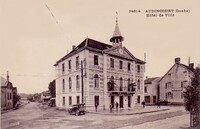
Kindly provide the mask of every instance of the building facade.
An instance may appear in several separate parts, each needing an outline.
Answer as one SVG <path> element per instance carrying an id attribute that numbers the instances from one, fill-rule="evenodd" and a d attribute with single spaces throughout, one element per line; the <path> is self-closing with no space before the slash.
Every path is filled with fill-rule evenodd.
<path id="1" fill-rule="evenodd" d="M 7 72 L 7 79 L 6 79 L 2 77 L 1 78 L 1 110 L 5 110 L 12 109 L 13 107 L 13 93 L 16 93 L 17 92 L 17 88 L 15 86 L 14 88 L 12 84 L 9 80 L 9 76 Z"/>
<path id="2" fill-rule="evenodd" d="M 144 97 L 144 72 L 145 62 L 133 56 L 129 50 L 124 47 L 122 43 L 124 39 L 119 30 L 118 23 L 116 22 L 114 33 L 110 40 L 112 43 L 112 45 L 107 44 L 87 38 L 81 43 L 76 47 L 74 45 L 72 51 L 62 58 L 56 62 L 55 66 L 57 71 L 56 86 L 56 107 L 65 109 L 69 107 L 74 104 L 85 103 L 87 108 L 94 107 L 96 103 L 100 108 L 108 109 L 110 104 L 115 108 L 115 103 L 118 102 L 120 108 L 126 108 L 134 106 L 136 104 L 140 104 Z"/>
<path id="3" fill-rule="evenodd" d="M 144 99 L 146 104 L 151 105 L 156 104 L 159 99 L 159 89 L 158 89 L 160 77 L 155 77 L 151 78 L 147 78 L 145 79 L 144 92 Z"/>
<path id="4" fill-rule="evenodd" d="M 175 63 L 165 75 L 160 79 L 159 83 L 160 95 L 160 99 L 162 100 L 166 100 L 174 104 L 183 104 L 184 100 L 183 91 L 184 91 L 184 87 L 186 87 L 191 83 L 191 79 L 193 76 L 194 64 L 192 63 L 189 64 L 189 66 L 185 65 L 181 63 L 180 62 L 180 58 L 175 58 Z"/>

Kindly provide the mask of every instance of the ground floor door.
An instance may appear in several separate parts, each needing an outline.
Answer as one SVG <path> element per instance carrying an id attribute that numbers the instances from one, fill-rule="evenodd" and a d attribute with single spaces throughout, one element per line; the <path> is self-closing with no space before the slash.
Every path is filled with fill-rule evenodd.
<path id="1" fill-rule="evenodd" d="M 94 99 L 94 107 L 96 104 L 99 105 L 99 96 L 95 96 Z"/>
<path id="2" fill-rule="evenodd" d="M 156 96 L 153 96 L 153 103 L 156 104 Z"/>
<path id="3" fill-rule="evenodd" d="M 128 107 L 131 107 L 131 96 L 128 96 Z"/>
<path id="4" fill-rule="evenodd" d="M 114 107 L 115 102 L 114 101 L 115 97 L 113 96 L 111 96 L 111 102 L 110 100 L 112 107 L 113 109 Z"/>
<path id="5" fill-rule="evenodd" d="M 123 108 L 124 103 L 123 100 L 123 96 L 120 96 L 120 108 Z"/>

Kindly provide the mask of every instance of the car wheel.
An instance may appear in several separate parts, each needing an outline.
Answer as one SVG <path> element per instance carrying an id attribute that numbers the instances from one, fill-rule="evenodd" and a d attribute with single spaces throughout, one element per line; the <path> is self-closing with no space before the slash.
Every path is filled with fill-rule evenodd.
<path id="1" fill-rule="evenodd" d="M 79 112 L 77 110 L 76 115 L 77 116 L 79 116 Z"/>

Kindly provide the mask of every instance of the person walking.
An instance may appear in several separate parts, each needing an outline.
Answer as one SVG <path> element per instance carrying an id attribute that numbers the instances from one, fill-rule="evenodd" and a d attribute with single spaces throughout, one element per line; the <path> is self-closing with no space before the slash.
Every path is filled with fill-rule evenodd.
<path id="1" fill-rule="evenodd" d="M 97 113 L 97 109 L 98 105 L 96 102 L 95 107 Z"/>
<path id="2" fill-rule="evenodd" d="M 118 111 L 118 107 L 119 105 L 117 101 L 115 105 L 116 105 L 116 111 Z"/>
<path id="3" fill-rule="evenodd" d="M 145 108 L 145 101 L 142 102 L 143 108 Z"/>
<path id="4" fill-rule="evenodd" d="M 157 108 L 160 108 L 160 100 L 158 100 L 157 104 Z"/>
<path id="5" fill-rule="evenodd" d="M 109 105 L 110 111 L 111 113 L 112 111 L 112 104 Z"/>

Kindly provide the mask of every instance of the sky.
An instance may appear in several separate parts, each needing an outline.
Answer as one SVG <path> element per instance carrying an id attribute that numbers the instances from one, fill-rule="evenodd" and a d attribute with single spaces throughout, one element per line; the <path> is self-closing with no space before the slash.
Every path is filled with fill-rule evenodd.
<path id="1" fill-rule="evenodd" d="M 195 64 L 196 67 L 200 62 L 200 15 L 199 0 L 195 0 L 191 1 L 187 0 L 184 1 L 180 0 L 150 0 L 146 1 L 136 0 L 129 0 L 125 1 L 121 0 L 100 0 L 102 1 L 86 0 L 82 1 L 74 0 L 0 0 L 0 7 L 0 72 L 1 76 L 6 77 L 6 71 L 9 71 L 10 76 L 10 80 L 17 88 L 19 93 L 39 93 L 48 89 L 48 85 L 52 80 L 56 78 L 56 71 L 53 65 L 62 57 L 72 50 L 72 45 L 77 45 L 83 41 L 86 37 L 109 44 L 111 44 L 109 41 L 114 31 L 116 16 L 116 11 L 118 14 L 118 24 L 122 35 L 125 39 L 122 44 L 136 57 L 144 61 L 144 53 L 146 53 L 146 67 L 145 76 L 151 77 L 162 76 L 169 70 L 174 63 L 174 58 L 179 57 L 181 58 L 181 63 L 188 64 L 188 57 L 190 57 L 190 62 Z M 189 13 L 174 13 L 175 16 L 171 17 L 146 17 L 145 11 L 149 9 L 182 9 L 189 10 Z M 141 10 L 141 13 L 130 13 L 130 10 L 135 10 Z"/>

